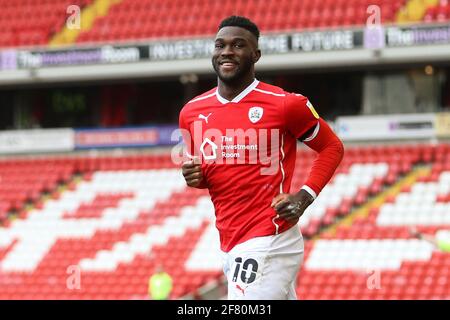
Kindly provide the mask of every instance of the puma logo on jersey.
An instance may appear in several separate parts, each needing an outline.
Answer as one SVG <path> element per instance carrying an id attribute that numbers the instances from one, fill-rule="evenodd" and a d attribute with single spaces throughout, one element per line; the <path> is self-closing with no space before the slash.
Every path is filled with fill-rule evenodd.
<path id="1" fill-rule="evenodd" d="M 236 289 L 240 290 L 241 291 L 243 295 L 245 295 L 245 291 L 246 287 L 244 288 L 243 289 L 240 285 L 236 284 Z"/>
<path id="2" fill-rule="evenodd" d="M 209 113 L 208 116 L 204 116 L 203 114 L 199 114 L 198 117 L 200 119 L 206 120 L 205 121 L 208 125 L 208 121 L 209 115 L 210 117 L 212 113 Z"/>

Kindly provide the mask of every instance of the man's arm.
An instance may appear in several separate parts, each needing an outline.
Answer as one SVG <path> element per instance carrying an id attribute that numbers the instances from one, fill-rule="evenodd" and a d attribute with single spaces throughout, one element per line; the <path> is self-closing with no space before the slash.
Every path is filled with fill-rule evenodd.
<path id="1" fill-rule="evenodd" d="M 296 222 L 329 181 L 343 157 L 344 152 L 344 148 L 342 143 L 326 122 L 320 118 L 313 106 L 307 98 L 301 95 L 291 94 L 286 97 L 284 111 L 286 129 L 293 135 L 304 142 L 307 146 L 316 151 L 318 155 L 314 162 L 307 180 L 299 192 L 292 194 L 281 194 L 275 197 L 272 202 L 272 206 L 281 217 Z"/>
<path id="2" fill-rule="evenodd" d="M 317 126 L 319 126 L 316 136 L 311 136 L 303 141 L 308 147 L 316 151 L 318 154 L 314 162 L 304 186 L 308 187 L 314 192 L 313 196 L 317 196 L 329 181 L 342 160 L 344 153 L 344 147 L 341 141 L 328 125 L 323 119 L 319 119 Z"/>
<path id="3" fill-rule="evenodd" d="M 272 205 L 282 218 L 292 221 L 298 220 L 298 219 L 330 180 L 343 157 L 344 153 L 344 147 L 340 140 L 324 120 L 319 119 L 318 123 L 312 130 L 308 131 L 312 135 L 308 135 L 303 142 L 309 147 L 318 153 L 317 157 L 314 162 L 307 180 L 301 190 L 295 194 L 288 195 L 286 194 L 281 194 L 274 198 Z"/>

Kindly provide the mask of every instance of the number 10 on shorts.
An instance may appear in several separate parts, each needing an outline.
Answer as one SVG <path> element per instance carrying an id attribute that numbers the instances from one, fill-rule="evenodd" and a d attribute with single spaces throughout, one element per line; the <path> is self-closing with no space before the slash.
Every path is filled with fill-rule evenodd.
<path id="1" fill-rule="evenodd" d="M 254 259 L 251 258 L 247 259 L 243 262 L 243 260 L 241 257 L 237 257 L 235 260 L 236 263 L 233 275 L 232 282 L 238 282 L 239 278 L 243 282 L 241 283 L 249 284 L 255 281 L 258 269 L 258 262 Z"/>

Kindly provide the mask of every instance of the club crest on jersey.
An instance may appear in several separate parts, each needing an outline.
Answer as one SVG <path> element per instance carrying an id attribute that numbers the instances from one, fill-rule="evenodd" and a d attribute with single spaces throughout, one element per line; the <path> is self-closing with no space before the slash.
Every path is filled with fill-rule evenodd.
<path id="1" fill-rule="evenodd" d="M 249 111 L 248 115 L 249 119 L 252 123 L 256 123 L 257 122 L 262 118 L 263 114 L 263 109 L 262 107 L 254 106 L 249 109 Z"/>

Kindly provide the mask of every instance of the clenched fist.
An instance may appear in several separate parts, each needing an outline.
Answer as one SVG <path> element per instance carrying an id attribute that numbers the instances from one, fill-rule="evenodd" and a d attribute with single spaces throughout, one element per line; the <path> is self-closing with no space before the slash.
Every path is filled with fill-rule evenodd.
<path id="1" fill-rule="evenodd" d="M 302 189 L 298 193 L 294 194 L 280 194 L 275 197 L 272 202 L 271 207 L 274 208 L 281 218 L 288 220 L 288 221 L 296 223 L 303 214 L 306 209 L 315 199 L 306 191 Z"/>
<path id="2" fill-rule="evenodd" d="M 185 179 L 187 185 L 191 187 L 197 188 L 201 187 L 201 185 L 203 181 L 203 177 L 201 168 L 201 164 L 199 163 L 198 162 L 197 158 L 194 159 L 183 163 L 182 168 L 182 173 Z"/>

